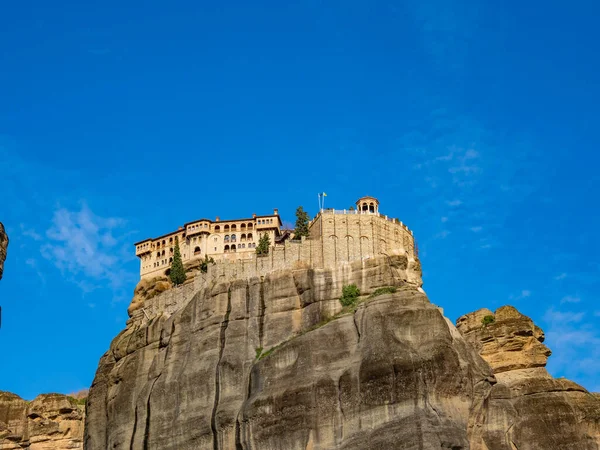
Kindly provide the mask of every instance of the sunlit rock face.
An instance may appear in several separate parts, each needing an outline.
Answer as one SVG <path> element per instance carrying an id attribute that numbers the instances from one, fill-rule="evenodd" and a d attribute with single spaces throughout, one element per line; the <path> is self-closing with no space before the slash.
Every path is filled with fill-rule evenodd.
<path id="1" fill-rule="evenodd" d="M 543 344 L 544 333 L 531 319 L 510 306 L 504 306 L 493 312 L 485 308 L 461 317 L 457 321 L 457 327 L 466 339 L 491 367 L 498 382 L 492 389 L 487 409 L 484 439 L 490 449 L 591 449 L 600 449 L 600 399 L 572 381 L 563 378 L 555 379 L 544 369 L 551 351 Z M 494 321 L 485 325 L 482 319 L 490 315 Z"/>
<path id="2" fill-rule="evenodd" d="M 9 240 L 3 225 L 0 221 L 0 279 L 2 279 L 4 267 L 4 263 L 6 259 Z"/>
<path id="3" fill-rule="evenodd" d="M 85 406 L 77 402 L 74 398 L 59 394 L 42 394 L 29 403 L 13 393 L 0 392 L 0 450 L 14 450 L 18 449 L 39 450 L 54 450 L 83 449 L 83 432 L 85 413 Z"/>
<path id="4" fill-rule="evenodd" d="M 368 259 L 328 269 L 301 268 L 277 271 L 260 278 L 221 277 L 173 291 L 140 297 L 126 328 L 112 341 L 109 351 L 102 357 L 88 399 L 85 438 L 86 449 L 126 448 L 173 449 L 451 449 L 456 450 L 597 449 L 599 400 L 574 383 L 549 377 L 543 368 L 549 352 L 541 342 L 543 333 L 513 308 L 496 312 L 495 328 L 482 329 L 481 318 L 468 317 L 458 325 L 463 334 L 427 298 L 414 276 L 408 276 L 409 265 L 400 256 Z M 339 300 L 343 285 L 355 283 L 363 295 L 357 308 L 343 311 Z M 396 291 L 370 297 L 382 286 L 396 286 Z M 175 310 L 177 291 L 185 299 Z M 496 348 L 488 342 L 491 333 L 497 337 Z M 170 307 L 157 312 L 156 304 Z M 144 293 L 156 288 L 146 285 Z M 544 427 L 558 427 L 543 433 Z"/>

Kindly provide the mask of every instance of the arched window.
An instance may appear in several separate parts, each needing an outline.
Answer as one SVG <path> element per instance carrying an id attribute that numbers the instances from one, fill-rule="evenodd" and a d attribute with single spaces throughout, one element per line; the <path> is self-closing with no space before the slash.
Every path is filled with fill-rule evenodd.
<path id="1" fill-rule="evenodd" d="M 237 235 L 233 234 L 231 236 L 231 241 L 234 242 L 236 241 L 236 236 Z"/>
<path id="2" fill-rule="evenodd" d="M 229 245 L 225 245 L 224 250 L 225 253 L 229 252 Z"/>
<path id="3" fill-rule="evenodd" d="M 229 235 L 225 235 L 224 240 L 225 242 L 229 242 L 230 237 Z"/>
<path id="4" fill-rule="evenodd" d="M 237 227 L 236 228 L 236 224 L 232 224 L 231 226 L 231 230 L 232 232 L 236 231 Z"/>
<path id="5" fill-rule="evenodd" d="M 165 250 L 162 251 L 162 256 L 165 256 Z"/>
<path id="6" fill-rule="evenodd" d="M 246 239 L 246 234 L 241 234 L 241 236 L 240 240 L 243 241 Z"/>
<path id="7" fill-rule="evenodd" d="M 172 263 L 173 259 L 172 257 L 170 258 L 169 259 L 169 263 Z"/>
<path id="8" fill-rule="evenodd" d="M 231 251 L 234 252 L 236 252 L 236 245 L 232 245 L 231 247 Z"/>
<path id="9" fill-rule="evenodd" d="M 224 232 L 229 232 L 230 228 L 229 225 L 225 225 L 224 228 Z"/>
<path id="10" fill-rule="evenodd" d="M 246 230 L 246 224 L 242 223 L 240 227 L 240 229 L 242 232 Z"/>
<path id="11" fill-rule="evenodd" d="M 161 256 L 160 251 L 158 251 L 156 256 L 159 257 Z"/>
<path id="12" fill-rule="evenodd" d="M 369 207 L 369 211 L 373 213 L 375 212 L 375 208 L 374 203 L 370 203 Z"/>
<path id="13" fill-rule="evenodd" d="M 174 249 L 172 248 L 170 248 L 170 254 L 173 254 L 174 253 Z"/>
<path id="14" fill-rule="evenodd" d="M 248 230 L 249 230 L 253 229 L 253 225 L 252 223 L 248 223 Z"/>
<path id="15" fill-rule="evenodd" d="M 201 251 L 199 246 L 196 246 L 194 250 L 194 254 L 199 254 Z"/>
<path id="16" fill-rule="evenodd" d="M 169 240 L 170 245 L 173 241 L 173 238 L 172 237 L 169 239 Z"/>
<path id="17" fill-rule="evenodd" d="M 245 248 L 245 244 L 241 244 L 241 248 Z"/>
<path id="18" fill-rule="evenodd" d="M 214 230 L 216 233 L 220 232 L 220 227 L 221 226 L 217 225 Z"/>
<path id="19" fill-rule="evenodd" d="M 247 237 L 250 241 L 253 237 L 252 233 L 248 233 Z"/>

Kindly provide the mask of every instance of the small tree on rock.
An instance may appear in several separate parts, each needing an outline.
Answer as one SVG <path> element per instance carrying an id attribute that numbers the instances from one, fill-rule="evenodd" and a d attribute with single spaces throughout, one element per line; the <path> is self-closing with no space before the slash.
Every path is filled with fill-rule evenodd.
<path id="1" fill-rule="evenodd" d="M 203 273 L 207 273 L 209 264 L 215 264 L 215 262 L 213 258 L 208 256 L 209 255 L 205 255 L 205 258 L 201 261 L 200 266 L 200 271 Z"/>
<path id="2" fill-rule="evenodd" d="M 178 237 L 175 237 L 175 243 L 173 260 L 170 271 L 169 276 L 172 283 L 177 286 L 183 283 L 186 279 L 186 275 L 182 260 L 178 241 Z"/>
<path id="3" fill-rule="evenodd" d="M 302 236 L 309 237 L 309 215 L 304 211 L 302 206 L 299 206 L 296 211 L 296 221 L 294 233 L 294 240 L 300 240 Z"/>
<path id="4" fill-rule="evenodd" d="M 270 243 L 270 239 L 268 233 L 263 233 L 259 240 L 258 246 L 256 247 L 256 251 L 257 255 L 267 255 L 269 252 Z"/>

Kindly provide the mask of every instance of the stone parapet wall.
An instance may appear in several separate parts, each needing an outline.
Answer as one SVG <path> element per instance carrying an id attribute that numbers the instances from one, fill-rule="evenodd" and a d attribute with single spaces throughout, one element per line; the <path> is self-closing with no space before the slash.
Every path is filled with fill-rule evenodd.
<path id="1" fill-rule="evenodd" d="M 407 265 L 416 270 L 408 270 L 410 281 L 420 285 L 420 264 L 415 253 L 414 238 L 408 228 L 401 223 L 376 214 L 326 214 L 321 214 L 311 224 L 311 232 L 315 227 L 319 228 L 319 237 L 286 242 L 271 248 L 269 254 L 264 256 L 253 255 L 253 259 L 217 260 L 214 265 L 209 265 L 207 273 L 197 273 L 193 281 L 179 287 L 172 288 L 144 301 L 144 306 L 132 314 L 132 321 L 148 319 L 164 313 L 170 315 L 189 302 L 196 293 L 219 282 L 263 277 L 277 270 L 310 268 L 317 269 L 333 268 L 356 261 L 364 261 L 377 257 L 399 255 L 406 258 Z"/>

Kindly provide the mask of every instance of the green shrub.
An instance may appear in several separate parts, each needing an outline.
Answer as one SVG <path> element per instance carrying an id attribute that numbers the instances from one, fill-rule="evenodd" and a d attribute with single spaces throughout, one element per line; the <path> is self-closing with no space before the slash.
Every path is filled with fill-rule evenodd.
<path id="1" fill-rule="evenodd" d="M 355 305 L 357 301 L 360 294 L 359 290 L 355 284 L 352 284 L 343 286 L 342 293 L 342 297 L 340 298 L 340 302 L 344 307 L 353 306 Z"/>
<path id="2" fill-rule="evenodd" d="M 483 317 L 482 322 L 483 325 L 486 326 L 495 322 L 495 317 L 492 315 L 487 315 Z"/>
<path id="3" fill-rule="evenodd" d="M 256 353 L 256 359 L 260 359 L 263 349 L 263 347 L 258 347 L 255 349 Z"/>
<path id="4" fill-rule="evenodd" d="M 382 287 L 375 290 L 369 297 L 369 298 L 373 298 L 380 295 L 387 294 L 395 293 L 397 290 L 397 288 L 393 286 L 388 286 L 390 287 Z"/>

